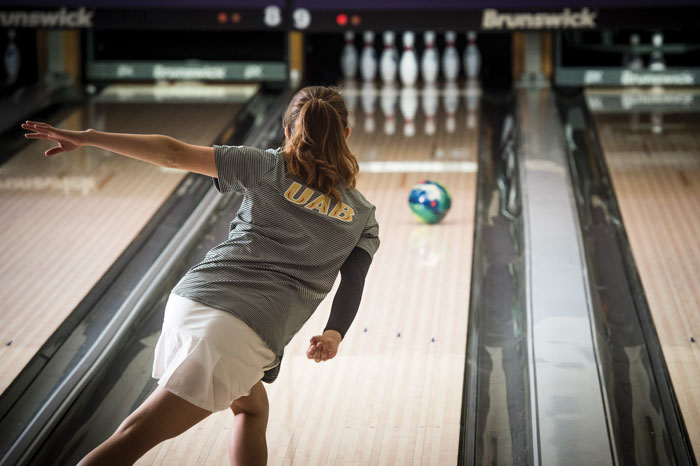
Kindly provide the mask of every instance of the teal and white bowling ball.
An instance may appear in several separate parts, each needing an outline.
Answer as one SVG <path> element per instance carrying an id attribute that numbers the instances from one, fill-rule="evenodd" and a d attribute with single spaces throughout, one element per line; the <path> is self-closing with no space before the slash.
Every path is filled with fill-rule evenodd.
<path id="1" fill-rule="evenodd" d="M 426 180 L 414 186 L 409 195 L 409 205 L 413 213 L 422 223 L 433 224 L 440 222 L 445 217 L 451 206 L 451 198 L 449 193 L 445 187 L 439 183 L 434 181 Z"/>

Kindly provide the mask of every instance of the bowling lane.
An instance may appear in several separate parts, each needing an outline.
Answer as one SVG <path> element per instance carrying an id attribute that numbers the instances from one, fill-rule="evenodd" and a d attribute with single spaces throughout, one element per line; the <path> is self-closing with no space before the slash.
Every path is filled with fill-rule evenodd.
<path id="1" fill-rule="evenodd" d="M 632 250 L 674 388 L 696 456 L 700 448 L 700 315 L 700 219 L 697 214 L 700 210 L 700 110 L 691 113 L 659 115 L 596 114 L 595 120 Z"/>
<path id="2" fill-rule="evenodd" d="M 81 148 L 74 152 L 46 159 L 42 153 L 50 146 L 45 140 L 31 143 L 0 167 L 0 243 L 3 247 L 0 269 L 0 342 L 0 392 L 4 391 L 21 370 L 128 246 L 182 180 L 187 172 L 167 170 L 93 148 Z M 88 105 L 73 112 L 57 126 L 69 129 L 84 129 L 90 127 L 106 131 L 167 134 L 195 144 L 210 144 L 218 140 L 224 132 L 231 129 L 234 119 L 246 101 L 256 92 L 256 86 L 239 86 L 223 91 L 221 103 L 203 103 L 181 98 L 169 99 L 163 89 L 150 91 L 143 86 L 120 86 L 114 94 L 105 93 L 103 100 L 98 96 Z M 136 94 L 148 98 L 144 99 L 132 99 Z"/>
<path id="3" fill-rule="evenodd" d="M 415 134 L 409 138 L 403 134 L 406 119 L 398 108 L 385 115 L 378 105 L 384 91 L 372 89 L 370 97 L 358 90 L 356 103 L 373 98 L 375 105 L 355 106 L 351 148 L 358 156 L 362 169 L 357 187 L 376 205 L 382 243 L 369 273 L 360 310 L 334 361 L 318 365 L 304 357 L 309 338 L 323 330 L 329 314 L 333 292 L 287 347 L 280 378 L 267 387 L 271 408 L 268 431 L 269 465 L 400 464 L 449 465 L 457 462 L 465 356 L 476 182 L 478 93 L 467 110 L 466 90 L 460 87 L 450 96 L 449 107 L 444 108 L 444 89 L 436 89 L 439 98 L 434 110 L 422 108 L 422 89 L 414 93 L 418 101 L 414 115 Z M 186 433 L 153 449 L 136 464 L 225 464 L 231 412 L 222 412 L 210 417 Z M 452 209 L 442 223 L 434 226 L 417 224 L 406 203 L 411 186 L 426 178 L 436 179 L 449 188 L 453 200 Z M 386 134 L 383 128 L 394 118 L 394 134 Z M 426 125 L 432 115 L 434 128 Z"/>

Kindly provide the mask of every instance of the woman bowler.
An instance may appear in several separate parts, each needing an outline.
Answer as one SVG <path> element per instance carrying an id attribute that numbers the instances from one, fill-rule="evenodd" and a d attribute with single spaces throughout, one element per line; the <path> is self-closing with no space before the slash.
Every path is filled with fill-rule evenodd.
<path id="1" fill-rule="evenodd" d="M 116 432 L 79 462 L 80 466 L 131 464 L 155 445 L 183 432 L 212 413 L 229 408 L 235 413 L 229 448 L 231 465 L 265 465 L 267 460 L 266 429 L 268 418 L 268 399 L 261 381 L 269 383 L 277 378 L 285 347 L 324 299 L 340 271 L 341 281 L 332 305 L 329 321 L 321 335 L 312 336 L 306 357 L 320 363 L 336 356 L 338 347 L 358 310 L 366 274 L 379 243 L 375 209 L 355 187 L 358 164 L 346 143 L 351 131 L 347 124 L 348 111 L 339 93 L 327 87 L 306 87 L 295 94 L 284 116 L 285 143 L 282 149 L 266 151 L 244 146 L 196 147 L 163 135 L 140 135 L 58 129 L 43 123 L 25 122 L 26 138 L 51 140 L 59 144 L 45 152 L 48 157 L 84 146 L 93 146 L 165 167 L 172 167 L 211 176 L 219 192 L 236 191 L 245 194 L 241 207 L 231 224 L 228 239 L 208 252 L 202 261 L 188 271 L 171 292 L 166 307 L 162 331 L 155 350 L 153 376 L 159 380 L 157 389 L 120 425 Z"/>

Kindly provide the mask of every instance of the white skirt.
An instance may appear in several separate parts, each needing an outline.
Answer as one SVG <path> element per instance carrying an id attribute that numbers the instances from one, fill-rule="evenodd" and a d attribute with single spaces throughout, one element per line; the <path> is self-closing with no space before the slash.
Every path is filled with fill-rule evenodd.
<path id="1" fill-rule="evenodd" d="M 252 387 L 262 379 L 265 371 L 279 364 L 279 359 L 254 330 L 234 315 L 176 295 L 171 294 L 166 305 L 163 328 L 155 349 L 152 377 L 159 379 L 159 384 L 170 392 L 203 409 L 214 412 L 226 409 L 238 398 L 249 395 Z"/>

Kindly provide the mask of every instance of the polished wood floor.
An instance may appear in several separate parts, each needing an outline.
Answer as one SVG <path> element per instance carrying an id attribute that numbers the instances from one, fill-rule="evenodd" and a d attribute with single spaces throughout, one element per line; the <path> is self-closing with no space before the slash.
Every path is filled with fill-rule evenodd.
<path id="1" fill-rule="evenodd" d="M 364 172 L 357 186 L 376 207 L 382 245 L 371 267 L 359 312 L 335 359 L 318 365 L 304 356 L 310 337 L 322 331 L 328 319 L 332 292 L 287 348 L 279 380 L 267 387 L 271 408 L 268 431 L 269 465 L 456 465 L 460 415 L 465 358 L 476 176 L 473 170 L 449 172 L 406 172 L 400 164 L 382 168 L 380 173 Z M 396 107 L 395 134 L 384 133 L 385 116 L 379 108 L 380 90 L 375 108 L 355 106 L 353 134 L 349 144 L 362 162 L 454 159 L 476 163 L 477 129 L 475 120 L 469 120 L 463 91 L 459 95 L 454 115 L 448 115 L 442 102 L 437 105 L 435 133 L 426 134 L 424 109 L 417 110 L 414 136 L 406 137 L 403 131 L 404 118 Z M 227 465 L 228 428 L 233 416 L 227 411 L 215 414 L 182 435 L 156 447 L 136 464 L 143 465 Z M 427 178 L 442 182 L 452 192 L 453 208 L 442 223 L 434 226 L 421 225 L 412 217 L 406 201 L 412 185 Z M 372 131 L 364 124 L 369 116 L 374 119 Z M 453 116 L 454 127 L 444 123 Z"/>
<path id="2" fill-rule="evenodd" d="M 185 172 L 168 170 L 92 148 L 82 148 L 72 153 L 46 158 L 42 154 L 50 144 L 37 140 L 0 167 L 0 242 L 3 246 L 0 263 L 0 391 L 2 393 L 48 338 L 85 296 L 131 242 L 184 177 Z M 210 144 L 231 125 L 242 104 L 136 103 L 93 103 L 69 115 L 59 126 L 70 129 L 93 128 L 115 132 L 156 133 L 168 134 L 194 144 Z"/>
<path id="3" fill-rule="evenodd" d="M 596 121 L 626 230 L 670 374 L 696 457 L 700 451 L 700 184 L 700 115 L 688 113 L 661 117 L 645 115 L 597 115 Z"/>

